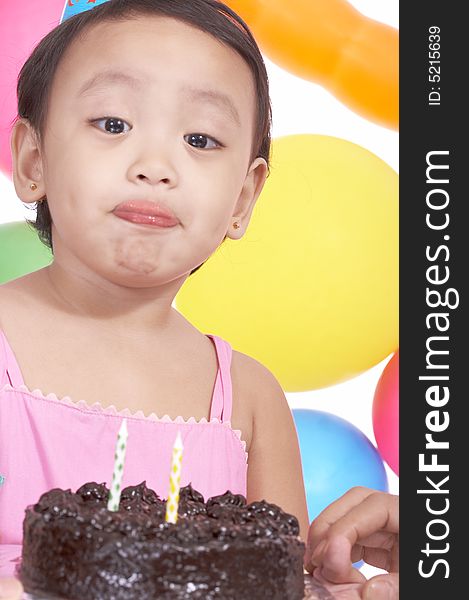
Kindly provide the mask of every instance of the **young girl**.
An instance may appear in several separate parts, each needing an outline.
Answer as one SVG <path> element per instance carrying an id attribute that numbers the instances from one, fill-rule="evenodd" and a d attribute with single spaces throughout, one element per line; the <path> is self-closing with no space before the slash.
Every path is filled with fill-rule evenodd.
<path id="1" fill-rule="evenodd" d="M 111 482 L 116 434 L 125 416 L 129 431 L 123 486 L 145 481 L 162 497 L 167 497 L 171 451 L 177 431 L 181 431 L 184 447 L 181 486 L 190 483 L 207 497 L 227 491 L 246 495 L 248 502 L 264 498 L 298 517 L 304 540 L 308 525 L 299 451 L 293 420 L 283 392 L 275 377 L 254 359 L 232 349 L 226 340 L 200 332 L 171 306 L 184 281 L 211 256 L 226 238 L 242 238 L 267 175 L 270 144 L 270 109 L 266 71 L 259 49 L 245 25 L 228 7 L 213 0 L 112 0 L 64 21 L 41 41 L 21 70 L 18 85 L 18 118 L 11 136 L 15 190 L 22 202 L 38 204 L 36 227 L 42 240 L 53 248 L 53 264 L 0 287 L 0 505 L 0 535 L 2 544 L 21 544 L 24 509 L 52 487 L 76 489 L 86 481 Z"/>
<path id="2" fill-rule="evenodd" d="M 259 49 L 245 25 L 228 7 L 213 0 L 111 0 L 64 21 L 43 39 L 23 67 L 18 82 L 18 118 L 11 136 L 15 189 L 22 202 L 37 203 L 37 228 L 40 238 L 54 250 L 52 265 L 0 287 L 0 544 L 21 544 L 24 509 L 52 487 L 76 489 L 89 480 L 110 484 L 118 429 L 125 416 L 129 432 L 123 486 L 145 482 L 163 497 L 167 497 L 172 446 L 178 430 L 182 434 L 184 449 L 181 485 L 190 483 L 207 497 L 230 490 L 247 496 L 248 502 L 263 498 L 298 516 L 302 538 L 307 538 L 308 522 L 299 451 L 294 424 L 283 391 L 273 375 L 257 361 L 231 349 L 229 343 L 215 335 L 202 334 L 171 306 L 182 283 L 212 255 L 227 236 L 235 241 L 243 236 L 267 175 L 270 145 L 270 108 L 266 70 Z M 396 516 L 387 516 L 388 497 L 358 490 L 337 501 L 312 525 L 304 564 L 309 569 L 319 566 L 343 599 L 371 598 L 361 576 L 350 569 L 370 544 L 390 553 L 390 536 L 396 536 Z M 0 577 L 0 598 L 20 598 L 21 590 L 18 581 Z"/>

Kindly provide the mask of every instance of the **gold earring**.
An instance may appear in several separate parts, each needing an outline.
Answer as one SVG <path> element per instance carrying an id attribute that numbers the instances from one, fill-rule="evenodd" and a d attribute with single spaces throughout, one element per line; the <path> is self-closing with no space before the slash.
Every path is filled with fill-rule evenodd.
<path id="1" fill-rule="evenodd" d="M 234 222 L 233 223 L 233 227 L 234 229 L 238 229 L 240 226 L 240 224 L 236 221 Z"/>
<path id="2" fill-rule="evenodd" d="M 34 182 L 33 181 L 30 185 L 30 189 L 33 191 L 35 191 L 37 188 L 37 184 Z"/>

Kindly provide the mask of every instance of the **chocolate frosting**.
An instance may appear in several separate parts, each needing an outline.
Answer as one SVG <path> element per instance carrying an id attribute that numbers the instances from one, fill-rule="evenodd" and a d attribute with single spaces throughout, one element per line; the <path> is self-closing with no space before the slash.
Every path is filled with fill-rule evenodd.
<path id="1" fill-rule="evenodd" d="M 299 526 L 296 518 L 275 505 L 264 501 L 247 504 L 245 497 L 228 492 L 204 501 L 203 496 L 189 485 L 181 488 L 177 524 L 165 523 L 166 502 L 144 483 L 123 489 L 118 512 L 107 510 L 109 490 L 103 483 L 90 482 L 83 485 L 73 494 L 71 490 L 53 489 L 42 495 L 36 504 L 27 508 L 23 528 L 24 535 L 20 577 L 27 591 L 47 592 L 69 599 L 108 600 L 158 598 L 162 600 L 239 599 L 301 600 L 304 594 L 303 565 L 304 544 L 298 538 Z"/>

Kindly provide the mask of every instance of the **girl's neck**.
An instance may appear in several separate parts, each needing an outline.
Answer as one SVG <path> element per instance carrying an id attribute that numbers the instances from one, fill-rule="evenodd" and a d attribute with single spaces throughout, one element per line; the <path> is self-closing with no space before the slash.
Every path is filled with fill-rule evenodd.
<path id="1" fill-rule="evenodd" d="M 103 327 L 110 327 L 114 331 L 121 329 L 126 331 L 133 330 L 137 333 L 165 329 L 171 325 L 176 312 L 172 307 L 173 300 L 187 276 L 157 287 L 150 288 L 121 286 L 100 278 L 94 274 L 65 270 L 55 259 L 52 264 L 37 273 L 43 277 L 52 297 L 51 299 L 59 310 L 77 317 L 101 322 Z"/>

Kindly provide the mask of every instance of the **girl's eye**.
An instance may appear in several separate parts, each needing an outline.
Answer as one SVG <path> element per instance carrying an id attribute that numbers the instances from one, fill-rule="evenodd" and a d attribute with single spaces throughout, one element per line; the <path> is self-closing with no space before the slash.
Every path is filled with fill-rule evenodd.
<path id="1" fill-rule="evenodd" d="M 197 133 L 198 134 L 189 134 L 183 137 L 187 142 L 194 147 L 204 149 L 212 149 L 223 146 L 219 142 L 212 138 L 206 135 Z"/>
<path id="2" fill-rule="evenodd" d="M 114 117 L 103 117 L 103 118 L 91 120 L 90 123 L 98 123 L 104 121 L 105 125 L 105 130 L 109 133 L 124 133 L 124 126 L 129 124 L 128 123 L 118 118 Z M 130 132 L 130 125 L 129 130 Z"/>
<path id="3" fill-rule="evenodd" d="M 194 147 L 202 149 L 213 149 L 223 146 L 218 141 L 211 137 L 204 134 L 195 133 L 197 134 L 189 134 L 183 137 L 188 143 Z M 104 117 L 88 121 L 93 124 L 103 122 L 105 131 L 112 134 L 120 134 L 125 133 L 125 125 L 129 125 L 127 122 L 116 117 Z M 128 131 L 130 131 L 130 125 Z"/>

